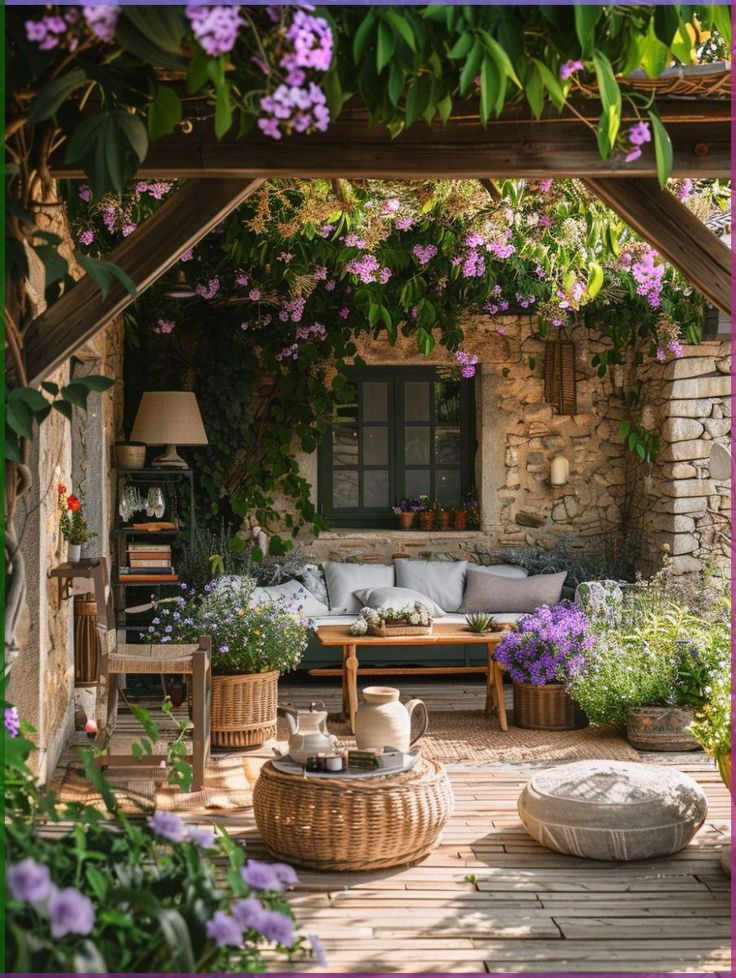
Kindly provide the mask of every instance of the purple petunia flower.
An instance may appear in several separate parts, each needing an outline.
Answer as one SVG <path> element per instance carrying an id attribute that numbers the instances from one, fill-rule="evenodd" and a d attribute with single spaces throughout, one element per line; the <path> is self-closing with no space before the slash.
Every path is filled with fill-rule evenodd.
<path id="1" fill-rule="evenodd" d="M 327 957 L 323 946 L 319 939 L 315 934 L 309 934 L 308 938 L 312 951 L 319 965 L 324 967 L 327 966 Z"/>
<path id="2" fill-rule="evenodd" d="M 34 905 L 44 900 L 50 895 L 52 888 L 50 869 L 29 857 L 17 863 L 8 867 L 6 875 L 8 889 L 14 898 Z"/>
<path id="3" fill-rule="evenodd" d="M 187 830 L 186 837 L 187 841 L 193 842 L 202 849 L 211 849 L 215 847 L 215 832 L 213 827 L 209 826 L 200 827 L 192 826 Z"/>
<path id="4" fill-rule="evenodd" d="M 186 831 L 184 823 L 177 815 L 171 812 L 157 810 L 152 817 L 147 820 L 150 827 L 156 834 L 172 842 L 179 842 L 183 841 L 186 835 Z"/>
<path id="5" fill-rule="evenodd" d="M 206 925 L 206 933 L 215 943 L 219 947 L 231 946 L 239 947 L 243 944 L 242 927 L 233 917 L 218 909 Z"/>
<path id="6" fill-rule="evenodd" d="M 92 931 L 95 921 L 95 913 L 92 901 L 78 890 L 72 887 L 61 889 L 53 889 L 48 900 L 48 911 L 52 936 L 58 939 L 70 934 L 86 935 Z"/>

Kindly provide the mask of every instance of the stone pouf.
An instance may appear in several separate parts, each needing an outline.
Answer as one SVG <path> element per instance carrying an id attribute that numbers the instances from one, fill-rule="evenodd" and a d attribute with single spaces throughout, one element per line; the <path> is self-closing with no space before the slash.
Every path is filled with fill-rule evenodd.
<path id="1" fill-rule="evenodd" d="M 707 813 L 707 801 L 702 789 L 693 779 L 673 768 L 648 764 L 611 761 L 582 761 L 553 767 L 533 776 L 524 788 L 518 800 L 518 810 L 523 824 L 532 837 L 546 847 L 568 855 L 604 860 L 637 860 L 673 854 L 687 845 L 704 821 Z"/>

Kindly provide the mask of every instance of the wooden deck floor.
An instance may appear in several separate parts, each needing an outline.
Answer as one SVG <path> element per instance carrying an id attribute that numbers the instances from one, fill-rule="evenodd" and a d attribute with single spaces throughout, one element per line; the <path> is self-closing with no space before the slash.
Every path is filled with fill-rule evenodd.
<path id="1" fill-rule="evenodd" d="M 714 769 L 702 755 L 641 755 L 646 763 L 672 763 L 698 780 L 709 798 L 709 817 L 693 843 L 675 857 L 628 863 L 607 863 L 557 855 L 529 839 L 516 814 L 516 797 L 537 765 L 449 765 L 457 806 L 439 847 L 420 865 L 368 874 L 333 874 L 303 870 L 292 896 L 295 912 L 305 932 L 318 934 L 329 956 L 326 969 L 311 962 L 274 963 L 278 971 L 379 973 L 400 972 L 557 972 L 730 973 L 730 882 L 719 867 L 721 845 L 729 836 L 730 798 Z M 483 696 L 482 687 L 402 682 L 406 692 L 421 696 L 434 709 L 475 709 Z M 192 816 L 197 822 L 221 824 L 245 843 L 250 856 L 268 859 L 254 824 L 252 810 L 219 813 L 208 811 Z M 284 684 L 282 700 L 308 705 L 312 699 L 324 699 L 331 709 L 337 706 L 336 688 Z"/>

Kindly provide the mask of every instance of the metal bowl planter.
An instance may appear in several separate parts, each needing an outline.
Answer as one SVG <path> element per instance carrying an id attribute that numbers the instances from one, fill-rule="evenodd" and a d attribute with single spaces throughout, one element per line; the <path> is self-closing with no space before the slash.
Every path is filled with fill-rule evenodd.
<path id="1" fill-rule="evenodd" d="M 699 750 L 700 746 L 688 729 L 694 718 L 693 710 L 688 708 L 657 706 L 630 707 L 627 717 L 627 738 L 630 744 L 638 750 L 649 751 L 678 752 Z"/>

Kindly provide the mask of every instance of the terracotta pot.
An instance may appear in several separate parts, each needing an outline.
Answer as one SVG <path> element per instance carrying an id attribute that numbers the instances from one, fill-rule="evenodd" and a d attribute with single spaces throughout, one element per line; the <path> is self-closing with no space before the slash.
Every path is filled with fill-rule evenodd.
<path id="1" fill-rule="evenodd" d="M 412 512 L 402 512 L 398 514 L 399 526 L 401 530 L 410 530 L 413 526 L 415 518 L 415 514 Z"/>
<path id="2" fill-rule="evenodd" d="M 467 513 L 463 511 L 459 511 L 454 513 L 453 518 L 453 526 L 455 530 L 465 530 L 467 527 Z"/>
<path id="3" fill-rule="evenodd" d="M 581 709 L 571 698 L 563 684 L 547 684 L 539 686 L 531 684 L 513 682 L 513 724 L 518 727 L 528 729 L 555 730 L 570 730 L 588 726 L 588 721 Z"/>
<path id="4" fill-rule="evenodd" d="M 212 745 L 219 747 L 244 747 L 259 746 L 276 735 L 277 725 L 278 671 L 263 673 L 212 677 L 211 726 Z"/>
<path id="5" fill-rule="evenodd" d="M 451 515 L 449 511 L 443 511 L 439 513 L 439 528 L 442 530 L 448 530 L 450 527 L 450 523 Z"/>
<path id="6" fill-rule="evenodd" d="M 657 706 L 633 707 L 628 711 L 627 722 L 627 739 L 632 746 L 640 750 L 681 752 L 701 749 L 699 745 L 687 728 L 694 720 L 693 710 L 686 708 L 677 708 Z"/>
<path id="7" fill-rule="evenodd" d="M 434 512 L 432 511 L 419 512 L 419 522 L 421 530 L 432 530 L 434 527 Z"/>

